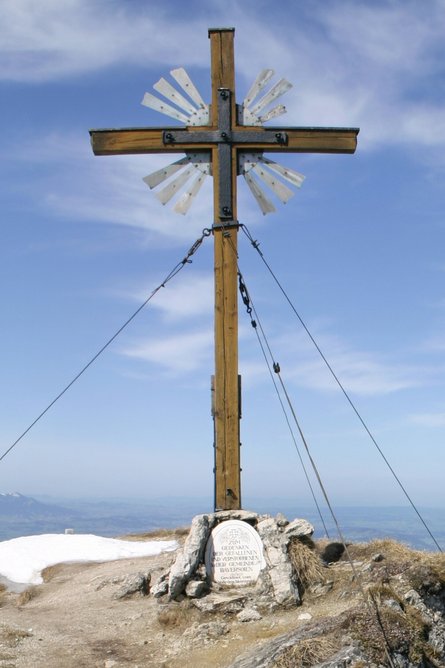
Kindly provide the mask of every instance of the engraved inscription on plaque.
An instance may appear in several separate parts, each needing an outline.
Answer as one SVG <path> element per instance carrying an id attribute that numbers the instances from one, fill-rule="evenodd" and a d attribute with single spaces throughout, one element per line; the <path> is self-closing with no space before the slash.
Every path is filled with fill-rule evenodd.
<path id="1" fill-rule="evenodd" d="M 248 523 L 238 520 L 229 520 L 221 523 L 214 528 L 208 541 L 206 548 L 205 561 L 207 573 L 213 581 L 223 584 L 240 586 L 256 582 L 261 570 L 265 565 L 262 542 L 257 532 Z"/>

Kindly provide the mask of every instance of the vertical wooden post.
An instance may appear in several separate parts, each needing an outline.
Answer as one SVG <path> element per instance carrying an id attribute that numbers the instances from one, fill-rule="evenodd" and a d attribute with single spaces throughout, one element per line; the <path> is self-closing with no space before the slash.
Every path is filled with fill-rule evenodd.
<path id="1" fill-rule="evenodd" d="M 214 409 L 215 431 L 215 509 L 241 509 L 240 458 L 240 404 L 238 374 L 238 291 L 237 268 L 237 238 L 238 232 L 236 202 L 236 191 L 237 163 L 236 156 L 232 155 L 231 164 L 231 214 L 229 220 L 221 220 L 219 164 L 220 157 L 219 150 L 216 146 L 212 151 L 212 160 L 214 183 L 214 259 L 215 293 L 215 352 Z M 234 29 L 208 30 L 211 43 L 212 106 L 211 111 L 211 125 L 218 129 L 218 94 L 221 87 L 231 92 L 231 124 L 236 126 L 234 59 Z"/>

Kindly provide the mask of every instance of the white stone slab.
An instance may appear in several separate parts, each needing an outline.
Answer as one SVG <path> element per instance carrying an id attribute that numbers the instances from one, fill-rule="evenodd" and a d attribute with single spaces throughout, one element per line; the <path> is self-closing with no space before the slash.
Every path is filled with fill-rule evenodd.
<path id="1" fill-rule="evenodd" d="M 205 562 L 208 575 L 213 581 L 221 584 L 241 586 L 253 583 L 257 580 L 261 569 L 265 567 L 265 563 L 261 538 L 252 526 L 240 520 L 230 520 L 219 523 L 213 530 L 206 546 Z"/>

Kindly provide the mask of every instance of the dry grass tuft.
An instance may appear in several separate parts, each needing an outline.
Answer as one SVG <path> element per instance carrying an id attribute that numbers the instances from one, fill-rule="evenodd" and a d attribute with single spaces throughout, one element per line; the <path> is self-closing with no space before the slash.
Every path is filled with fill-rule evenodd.
<path id="1" fill-rule="evenodd" d="M 188 605 L 183 605 L 174 603 L 167 606 L 157 614 L 157 618 L 160 625 L 165 628 L 169 628 L 169 629 L 182 627 L 190 625 L 191 621 L 194 616 Z"/>
<path id="2" fill-rule="evenodd" d="M 445 588 L 445 556 L 443 553 L 439 554 L 435 553 L 417 553 L 417 558 L 413 559 L 407 571 L 407 576 L 412 587 L 420 592 L 441 593 Z"/>
<path id="3" fill-rule="evenodd" d="M 10 647 L 16 646 L 19 642 L 28 637 L 31 637 L 31 633 L 22 629 L 14 628 L 10 626 L 4 624 L 0 626 L 0 640 L 1 644 Z"/>
<path id="4" fill-rule="evenodd" d="M 65 565 L 60 563 L 54 565 L 48 566 L 41 571 L 41 576 L 44 583 L 48 583 L 60 574 L 63 569 L 64 569 Z"/>
<path id="5" fill-rule="evenodd" d="M 292 566 L 297 575 L 302 592 L 309 586 L 324 581 L 326 571 L 318 555 L 311 546 L 298 539 L 295 539 L 289 543 L 288 551 Z"/>
<path id="6" fill-rule="evenodd" d="M 7 589 L 5 585 L 1 584 L 0 585 L 0 607 L 4 604 L 7 596 Z"/>
<path id="7" fill-rule="evenodd" d="M 402 563 L 412 560 L 413 556 L 417 554 L 423 555 L 423 552 L 417 552 L 404 544 L 389 538 L 373 540 L 368 543 L 356 543 L 348 546 L 348 551 L 352 558 L 356 560 L 370 560 L 374 554 L 381 553 L 386 560 Z"/>
<path id="8" fill-rule="evenodd" d="M 389 600 L 396 601 L 401 607 L 403 610 L 404 605 L 402 600 L 390 584 L 385 581 L 380 580 L 370 584 L 365 590 L 368 596 L 368 601 L 374 604 L 382 605 L 384 602 Z"/>
<path id="9" fill-rule="evenodd" d="M 404 654 L 411 661 L 417 665 L 430 655 L 432 648 L 428 646 L 428 625 L 422 618 L 419 612 L 411 606 L 407 606 L 405 611 L 399 611 L 387 606 L 379 606 L 379 615 L 369 609 L 364 609 L 352 611 L 346 623 L 349 634 L 358 641 L 369 661 L 386 666 L 387 658 L 385 647 L 392 653 L 398 652 Z"/>
<path id="10" fill-rule="evenodd" d="M 303 668 L 312 666 L 330 658 L 341 646 L 337 638 L 331 635 L 323 637 L 316 637 L 299 641 L 296 645 L 286 648 L 273 665 L 273 668 Z"/>
<path id="11" fill-rule="evenodd" d="M 361 546 L 364 551 L 365 556 L 370 558 L 374 553 L 379 552 L 386 558 L 374 570 L 383 578 L 403 574 L 405 578 L 416 591 L 438 593 L 445 588 L 445 554 L 436 552 L 430 552 L 413 550 L 405 545 L 393 540 L 388 539 L 377 541 L 373 541 L 366 546 Z"/>
<path id="12" fill-rule="evenodd" d="M 34 586 L 30 586 L 19 594 L 16 600 L 16 605 L 19 607 L 25 605 L 38 596 L 39 591 L 38 587 Z"/>

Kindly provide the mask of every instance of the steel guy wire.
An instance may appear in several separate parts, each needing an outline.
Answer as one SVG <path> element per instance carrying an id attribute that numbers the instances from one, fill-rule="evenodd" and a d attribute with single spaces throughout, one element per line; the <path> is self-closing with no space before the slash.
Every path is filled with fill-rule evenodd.
<path id="1" fill-rule="evenodd" d="M 202 233 L 201 237 L 196 240 L 189 250 L 184 258 L 179 262 L 175 266 L 164 279 L 151 293 L 147 298 L 104 345 L 102 346 L 90 360 L 34 420 L 0 457 L 0 462 L 13 450 L 24 437 L 54 405 L 74 384 L 100 356 L 122 332 L 136 317 L 156 294 L 162 288 L 182 270 L 185 265 L 192 262 L 191 258 L 202 244 L 203 240 L 211 234 L 211 229 L 205 228 Z"/>
<path id="2" fill-rule="evenodd" d="M 369 592 L 373 608 L 366 594 L 361 575 L 357 570 L 347 546 L 346 541 L 324 485 L 295 412 L 294 407 L 286 388 L 281 375 L 280 365 L 276 362 L 263 328 L 242 276 L 238 268 L 240 283 L 240 292 L 252 325 L 255 331 L 270 373 L 270 367 L 265 350 L 258 332 L 259 327 L 273 363 L 273 369 L 278 378 L 289 407 L 308 457 L 326 503 L 336 527 L 338 535 L 343 546 L 350 566 L 365 603 L 371 612 L 375 614 L 384 641 L 386 654 L 391 667 L 395 668 L 391 655 L 391 649 L 377 603 L 373 595 Z M 322 515 L 311 486 L 302 458 L 295 440 L 294 441 L 301 462 L 322 522 L 326 532 L 329 537 Z M 287 415 L 281 400 L 275 381 L 273 381 L 287 420 Z M 252 311 L 255 316 L 255 321 L 252 316 Z"/>
<path id="3" fill-rule="evenodd" d="M 436 546 L 439 551 L 443 551 L 414 502 L 411 498 L 400 479 L 373 435 L 362 416 L 324 354 L 302 318 L 267 261 L 259 247 L 258 241 L 254 240 L 252 236 L 245 225 L 241 224 L 240 226 L 244 233 L 258 253 L 273 279 L 310 339 L 329 371 L 365 430 L 374 445 L 402 491 L 411 506 Z"/>
<path id="4" fill-rule="evenodd" d="M 274 376 L 263 342 L 263 340 L 269 352 L 270 357 L 272 361 L 272 367 L 275 367 L 274 358 L 263 329 L 258 317 L 241 273 L 239 271 L 239 276 L 240 292 L 248 314 L 251 320 L 251 324 L 254 329 L 267 367 L 279 401 L 285 420 L 287 424 L 308 485 L 314 502 L 322 524 L 327 537 L 330 538 L 322 513 L 299 448 L 276 382 Z M 258 325 L 262 335 L 262 340 L 258 332 Z M 256 320 L 253 319 L 252 312 L 254 312 Z"/>

